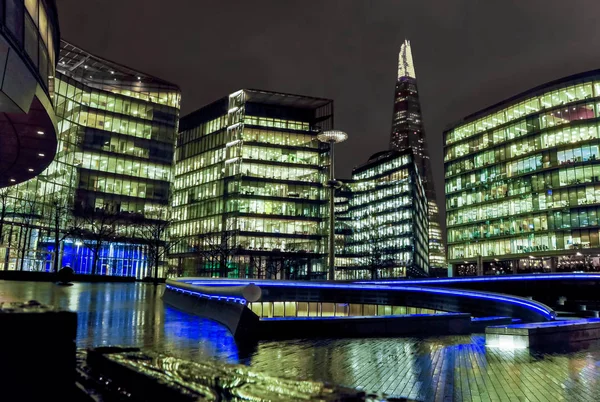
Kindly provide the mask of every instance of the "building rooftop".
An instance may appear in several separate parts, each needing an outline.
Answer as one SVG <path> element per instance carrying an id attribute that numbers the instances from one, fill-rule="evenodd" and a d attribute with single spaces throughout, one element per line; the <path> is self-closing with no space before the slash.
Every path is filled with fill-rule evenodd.
<path id="1" fill-rule="evenodd" d="M 501 101 L 471 114 L 447 126 L 444 131 L 448 131 L 456 127 L 470 122 L 516 103 L 517 103 L 533 96 L 542 94 L 555 87 L 561 87 L 568 83 L 580 80 L 589 80 L 590 78 L 597 77 L 600 79 L 600 69 L 597 69 L 572 75 L 558 79 L 542 84 Z"/>

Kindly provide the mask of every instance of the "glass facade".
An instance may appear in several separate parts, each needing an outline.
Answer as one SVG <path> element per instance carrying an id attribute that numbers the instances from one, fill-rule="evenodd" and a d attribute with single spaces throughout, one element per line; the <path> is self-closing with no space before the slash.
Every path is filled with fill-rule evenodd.
<path id="1" fill-rule="evenodd" d="M 394 108 L 390 141 L 390 149 L 401 151 L 412 150 L 417 168 L 422 179 L 429 205 L 429 263 L 432 269 L 432 274 L 446 274 L 446 253 L 440 223 L 441 219 L 438 212 L 437 202 L 433 179 L 429 152 L 423 123 L 416 76 L 411 49 L 410 41 L 405 40 L 400 49 L 397 80 L 395 89 Z"/>
<path id="2" fill-rule="evenodd" d="M 598 126 L 600 122 L 600 72 L 595 71 L 566 78 L 529 91 L 469 117 L 445 132 L 445 161 L 448 257 L 458 272 L 483 273 L 544 271 L 597 270 L 600 247 L 598 218 L 600 202 L 600 170 Z"/>
<path id="3" fill-rule="evenodd" d="M 334 104 L 329 100 L 251 90 L 240 90 L 183 118 L 177 143 L 173 208 L 175 221 L 170 234 L 178 242 L 170 257 L 189 276 L 276 278 L 324 278 L 325 226 L 327 194 L 323 187 L 326 177 L 327 147 L 317 140 L 318 129 L 331 128 Z"/>
<path id="4" fill-rule="evenodd" d="M 146 247 L 136 235 L 133 223 L 139 224 L 150 220 L 163 219 L 168 216 L 170 185 L 179 112 L 180 92 L 175 85 L 102 59 L 63 41 L 54 84 L 55 91 L 54 102 L 58 125 L 58 147 L 56 157 L 50 166 L 36 178 L 10 189 L 7 205 L 9 213 L 2 229 L 3 250 L 0 254 L 0 269 L 15 269 L 37 271 L 51 271 L 55 259 L 60 260 L 60 266 L 69 266 L 79 273 L 92 273 L 93 258 L 89 239 L 80 239 L 65 235 L 76 216 L 90 212 L 111 214 L 117 217 L 115 235 L 105 241 L 99 252 L 96 273 L 111 275 L 149 276 Z M 55 213 L 57 200 L 62 204 L 63 213 Z M 56 242 L 55 235 L 58 231 L 64 241 Z"/>
<path id="5" fill-rule="evenodd" d="M 60 36 L 56 6 L 54 0 L 0 0 L 0 70 L 0 188 L 13 186 L 31 179 L 48 167 L 54 157 L 56 148 L 56 121 L 52 103 L 56 62 Z"/>
<path id="6" fill-rule="evenodd" d="M 419 175 L 411 152 L 386 151 L 374 155 L 366 164 L 354 169 L 352 180 L 345 184 L 350 191 L 342 190 L 336 206 L 342 216 L 337 229 L 339 237 L 345 240 L 343 254 L 337 256 L 337 266 L 336 279 L 372 279 L 426 276 L 429 269 L 427 203 Z"/>

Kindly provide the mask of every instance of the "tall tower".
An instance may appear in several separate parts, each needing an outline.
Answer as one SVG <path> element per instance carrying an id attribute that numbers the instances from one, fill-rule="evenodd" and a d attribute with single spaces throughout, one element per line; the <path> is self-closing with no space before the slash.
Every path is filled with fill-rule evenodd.
<path id="1" fill-rule="evenodd" d="M 435 273 L 436 268 L 446 268 L 445 248 L 443 242 L 432 174 L 431 165 L 422 118 L 417 85 L 416 75 L 413 60 L 410 41 L 406 40 L 401 45 L 399 56 L 397 79 L 395 89 L 394 107 L 390 140 L 390 149 L 401 151 L 411 149 L 425 189 L 428 202 L 429 228 L 429 256 L 431 273 Z"/>

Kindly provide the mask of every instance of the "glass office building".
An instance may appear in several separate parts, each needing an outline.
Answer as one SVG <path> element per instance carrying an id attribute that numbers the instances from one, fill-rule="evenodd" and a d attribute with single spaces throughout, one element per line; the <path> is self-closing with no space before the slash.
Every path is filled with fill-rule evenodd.
<path id="1" fill-rule="evenodd" d="M 405 40 L 401 47 L 399 55 L 397 79 L 395 88 L 393 118 L 390 139 L 390 149 L 401 151 L 412 150 L 417 168 L 422 179 L 429 205 L 428 211 L 429 215 L 429 263 L 432 269 L 432 273 L 446 273 L 446 256 L 440 223 L 442 219 L 439 215 L 427 142 L 423 123 L 416 76 L 412 54 L 410 41 Z"/>
<path id="2" fill-rule="evenodd" d="M 171 255 L 172 264 L 177 265 L 186 276 L 274 278 L 326 278 L 324 259 L 326 248 L 327 193 L 323 185 L 327 179 L 328 146 L 317 141 L 318 131 L 331 128 L 333 120 L 333 104 L 332 100 L 254 90 L 240 90 L 182 118 L 177 142 L 173 210 L 175 221 L 170 234 L 177 244 Z"/>
<path id="3" fill-rule="evenodd" d="M 342 255 L 337 256 L 336 279 L 373 279 L 428 276 L 429 267 L 427 201 L 413 155 L 411 151 L 385 151 L 373 155 L 367 163 L 354 169 L 351 181 L 346 182 L 351 192 L 341 192 L 337 205 L 342 215 L 346 215 L 350 219 L 342 219 L 339 224 L 338 235 L 345 238 L 345 246 Z M 350 233 L 343 231 L 350 225 Z"/>
<path id="4" fill-rule="evenodd" d="M 467 117 L 447 130 L 444 135 L 445 147 L 445 175 L 449 261 L 458 275 L 490 274 L 552 271 L 595 271 L 600 269 L 600 160 L 599 155 L 600 69 L 564 78 L 530 90 Z"/>
<path id="5" fill-rule="evenodd" d="M 61 249 L 55 251 L 53 212 L 53 204 L 60 200 L 66 212 L 58 218 L 61 233 L 65 232 L 72 220 L 70 214 L 107 213 L 116 216 L 114 223 L 118 228 L 105 242 L 99 253 L 96 273 L 110 275 L 149 276 L 146 248 L 134 232 L 133 224 L 168 217 L 170 187 L 176 134 L 178 125 L 180 92 L 175 85 L 91 54 L 72 44 L 62 41 L 56 75 L 53 81 L 55 111 L 58 122 L 58 148 L 53 163 L 37 177 L 11 189 L 8 219 L 4 226 L 5 240 L 4 258 L 0 258 L 0 269 L 16 269 L 36 271 L 51 271 L 53 259 L 58 259 L 61 266 L 69 266 L 79 273 L 91 273 L 93 257 L 89 241 L 69 237 L 61 243 Z"/>
<path id="6" fill-rule="evenodd" d="M 52 104 L 54 76 L 60 36 L 56 6 L 54 0 L 0 0 L 0 189 L 21 183 L 34 177 L 45 169 L 51 162 L 56 151 L 56 119 Z M 0 206 L 0 219 L 4 220 L 6 210 Z M 0 222 L 0 250 L 3 243 L 2 236 L 3 226 Z"/>

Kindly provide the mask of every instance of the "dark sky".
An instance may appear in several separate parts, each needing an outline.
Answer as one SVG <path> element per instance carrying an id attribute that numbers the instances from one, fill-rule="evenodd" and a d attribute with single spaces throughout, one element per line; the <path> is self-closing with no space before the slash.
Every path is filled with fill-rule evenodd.
<path id="1" fill-rule="evenodd" d="M 62 37 L 91 52 L 178 84 L 183 90 L 182 114 L 186 114 L 239 88 L 254 88 L 332 98 L 335 102 L 335 127 L 349 132 L 350 139 L 338 148 L 338 177 L 349 177 L 352 167 L 365 161 L 371 154 L 386 148 L 390 129 L 398 50 L 405 37 L 411 40 L 421 100 L 439 200 L 443 207 L 443 179 L 442 132 L 444 127 L 466 115 L 532 87 L 560 77 L 600 67 L 598 16 L 600 12 L 600 1 L 590 0 L 301 0 L 57 0 Z"/>

